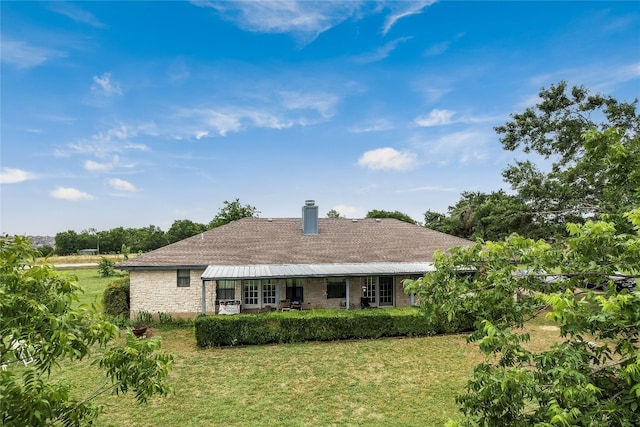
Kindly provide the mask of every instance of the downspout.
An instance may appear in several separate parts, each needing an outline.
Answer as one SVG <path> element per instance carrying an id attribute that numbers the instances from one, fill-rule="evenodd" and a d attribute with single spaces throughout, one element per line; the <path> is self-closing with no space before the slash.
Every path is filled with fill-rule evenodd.
<path id="1" fill-rule="evenodd" d="M 201 298 L 202 310 L 202 314 L 205 315 L 206 315 L 206 286 L 205 284 L 206 282 L 204 278 L 202 281 L 202 294 Z"/>

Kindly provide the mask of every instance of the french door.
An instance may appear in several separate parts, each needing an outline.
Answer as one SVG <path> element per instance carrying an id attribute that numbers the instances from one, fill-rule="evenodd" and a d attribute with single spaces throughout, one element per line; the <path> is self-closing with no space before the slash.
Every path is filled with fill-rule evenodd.
<path id="1" fill-rule="evenodd" d="M 393 295 L 394 288 L 393 283 L 394 281 L 392 276 L 382 276 L 378 277 L 374 276 L 364 277 L 363 293 L 362 297 L 366 297 L 370 306 L 374 307 L 393 306 Z"/>
<path id="2" fill-rule="evenodd" d="M 277 280 L 265 279 L 263 280 L 244 280 L 243 285 L 243 304 L 245 308 L 261 308 L 267 305 L 269 305 L 275 308 L 276 307 L 277 293 Z"/>

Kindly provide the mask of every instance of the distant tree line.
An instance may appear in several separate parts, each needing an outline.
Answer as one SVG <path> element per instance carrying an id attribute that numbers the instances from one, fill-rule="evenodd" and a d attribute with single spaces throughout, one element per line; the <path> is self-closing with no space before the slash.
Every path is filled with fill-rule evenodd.
<path id="1" fill-rule="evenodd" d="M 98 231 L 94 229 L 83 230 L 79 233 L 72 230 L 57 233 L 55 237 L 55 253 L 59 255 L 66 255 L 75 254 L 84 249 L 95 249 L 102 253 L 145 252 L 153 250 L 198 234 L 208 230 L 228 223 L 234 220 L 247 217 L 256 217 L 260 212 L 254 207 L 250 205 L 241 205 L 239 198 L 231 202 L 225 201 L 223 206 L 212 220 L 207 224 L 197 223 L 187 219 L 176 220 L 166 232 L 154 225 L 141 228 L 128 228 L 118 227 L 105 231 Z"/>

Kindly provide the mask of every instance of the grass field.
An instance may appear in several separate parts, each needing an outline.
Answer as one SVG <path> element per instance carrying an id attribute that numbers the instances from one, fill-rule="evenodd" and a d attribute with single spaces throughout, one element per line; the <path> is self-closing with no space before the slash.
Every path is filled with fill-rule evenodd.
<path id="1" fill-rule="evenodd" d="M 97 421 L 97 426 L 194 426 L 213 425 L 236 426 L 438 426 L 458 415 L 454 397 L 463 391 L 475 365 L 483 359 L 475 346 L 467 343 L 464 335 L 450 335 L 434 337 L 328 342 L 225 348 L 201 349 L 196 346 L 193 328 L 151 330 L 152 335 L 163 337 L 163 349 L 175 354 L 175 366 L 169 377 L 176 393 L 165 398 L 155 398 L 140 407 L 131 396 L 102 396 L 99 401 L 107 405 L 107 410 Z M 100 373 L 89 362 L 65 364 L 54 375 L 71 382 L 80 396 L 86 396 L 100 384 Z M 557 338 L 557 333 L 544 319 L 537 319 L 526 326 L 532 335 L 532 346 L 545 346 Z M 84 299 L 99 297 L 102 288 L 111 280 L 97 277 L 97 269 L 73 271 L 87 288 Z"/>

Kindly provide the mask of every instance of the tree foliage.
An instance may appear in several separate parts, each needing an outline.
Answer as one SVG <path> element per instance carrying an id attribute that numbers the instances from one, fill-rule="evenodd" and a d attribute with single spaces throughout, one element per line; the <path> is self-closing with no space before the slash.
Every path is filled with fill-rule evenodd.
<path id="1" fill-rule="evenodd" d="M 435 259 L 436 271 L 419 280 L 405 282 L 406 291 L 416 293 L 424 308 L 427 321 L 432 321 L 438 316 L 471 317 L 476 329 L 468 339 L 477 343 L 486 360 L 477 366 L 464 394 L 457 398 L 465 419 L 450 425 L 551 426 L 559 425 L 586 426 L 635 426 L 640 418 L 640 296 L 639 290 L 618 292 L 612 283 L 603 294 L 581 289 L 586 281 L 596 277 L 605 278 L 617 273 L 640 278 L 640 208 L 624 214 L 634 232 L 619 231 L 613 221 L 589 220 L 582 224 L 571 224 L 567 227 L 569 236 L 565 241 L 553 244 L 513 235 L 502 241 L 478 243 L 470 247 L 456 249 L 449 254 L 439 253 Z M 526 320 L 544 311 L 559 327 L 559 342 L 541 351 L 533 351 L 527 345 L 530 336 L 518 329 Z"/>
<path id="2" fill-rule="evenodd" d="M 370 210 L 365 217 L 368 218 L 392 218 L 396 219 L 413 224 L 417 224 L 417 222 L 407 214 L 399 211 L 374 210 Z"/>
<path id="3" fill-rule="evenodd" d="M 327 212 L 327 218 L 334 218 L 332 219 L 342 218 L 342 217 L 338 211 L 334 209 L 332 209 Z"/>
<path id="4" fill-rule="evenodd" d="M 4 426 L 88 425 L 103 409 L 91 401 L 104 392 L 133 392 L 139 402 L 145 402 L 151 395 L 168 393 L 171 389 L 165 380 L 172 363 L 172 356 L 161 352 L 159 339 L 137 340 L 128 332 L 125 343 L 113 344 L 119 332 L 116 326 L 101 319 L 93 307 L 77 307 L 78 293 L 82 291 L 76 279 L 58 272 L 50 264 L 36 264 L 37 251 L 31 248 L 29 240 L 21 236 L 0 238 L 0 385 L 0 424 Z M 104 383 L 97 391 L 75 390 L 65 383 L 56 381 L 52 370 L 62 369 L 58 364 L 59 360 L 79 361 L 91 356 L 105 373 Z"/>
<path id="5" fill-rule="evenodd" d="M 239 199 L 237 197 L 233 202 L 224 201 L 224 205 L 208 225 L 208 229 L 216 228 L 236 220 L 244 218 L 257 217 L 260 212 L 254 206 L 248 205 L 242 205 Z"/>
<path id="6" fill-rule="evenodd" d="M 196 223 L 190 220 L 185 219 L 183 220 L 178 220 L 174 221 L 170 228 L 166 233 L 167 238 L 169 243 L 173 243 L 201 233 L 207 230 L 206 225 L 202 224 Z"/>
<path id="7" fill-rule="evenodd" d="M 459 201 L 455 205 L 450 206 L 446 215 L 431 211 L 425 212 L 425 227 L 446 233 L 473 240 L 479 239 L 496 240 L 504 238 L 513 232 L 532 237 L 541 234 L 532 220 L 532 216 L 527 205 L 517 195 L 509 195 L 502 190 L 495 192 L 488 193 L 478 192 L 463 192 Z"/>
<path id="8" fill-rule="evenodd" d="M 566 222 L 581 222 L 586 218 L 606 214 L 620 214 L 638 205 L 640 201 L 638 169 L 640 165 L 640 116 L 636 113 L 637 100 L 631 103 L 620 102 L 611 97 L 598 94 L 592 95 L 583 87 L 569 88 L 564 81 L 539 93 L 540 101 L 535 107 L 526 109 L 523 113 L 511 114 L 512 120 L 495 128 L 505 149 L 512 151 L 519 149 L 542 156 L 552 161 L 550 171 L 543 170 L 530 160 L 518 161 L 502 172 L 504 178 L 532 210 L 538 222 L 546 225 L 549 230 L 563 229 Z"/>

